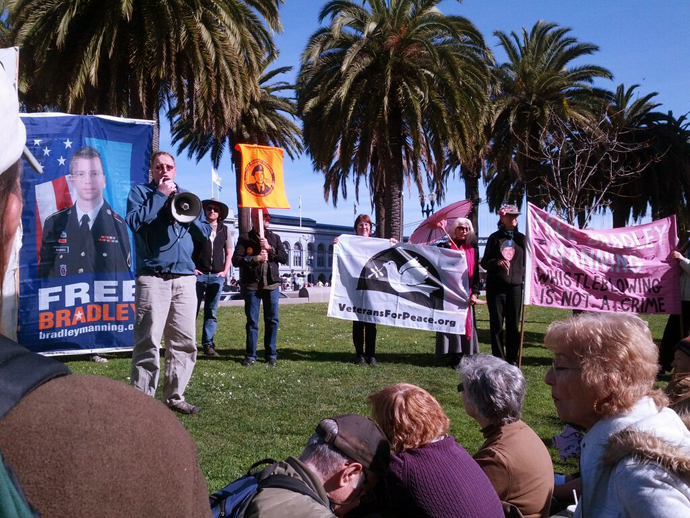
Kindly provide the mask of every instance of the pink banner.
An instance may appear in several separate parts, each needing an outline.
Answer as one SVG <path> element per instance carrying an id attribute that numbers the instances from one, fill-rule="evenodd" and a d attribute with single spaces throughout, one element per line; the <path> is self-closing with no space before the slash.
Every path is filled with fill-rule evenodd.
<path id="1" fill-rule="evenodd" d="M 528 253 L 526 275 L 525 300 L 527 304 L 590 311 L 635 313 L 640 314 L 680 314 L 680 268 L 669 256 L 678 242 L 675 216 L 638 226 L 607 230 L 581 230 L 528 203 Z"/>

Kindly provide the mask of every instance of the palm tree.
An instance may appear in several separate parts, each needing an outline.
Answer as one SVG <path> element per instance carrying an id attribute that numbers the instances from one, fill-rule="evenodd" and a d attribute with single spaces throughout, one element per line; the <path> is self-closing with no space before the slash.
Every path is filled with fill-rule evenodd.
<path id="1" fill-rule="evenodd" d="M 574 60 L 592 54 L 599 49 L 596 45 L 580 42 L 568 34 L 571 30 L 538 20 L 529 32 L 524 27 L 521 36 L 512 31 L 510 36 L 498 30 L 494 33 L 508 56 L 508 61 L 494 70 L 498 87 L 495 99 L 490 157 L 496 172 L 487 190 L 490 206 L 495 209 L 507 200 L 519 202 L 522 193 L 526 188 L 528 200 L 545 207 L 546 196 L 540 185 L 539 179 L 545 166 L 535 154 L 538 136 L 548 122 L 552 112 L 564 121 L 574 120 L 585 121 L 597 112 L 606 95 L 605 91 L 591 87 L 593 80 L 598 77 L 610 79 L 612 75 L 607 69 L 594 65 L 571 65 Z"/>
<path id="2" fill-rule="evenodd" d="M 72 113 L 99 113 L 157 120 L 160 107 L 169 104 L 178 106 L 182 117 L 191 117 L 203 131 L 211 126 L 213 119 L 223 119 L 229 126 L 237 120 L 243 108 L 259 92 L 256 82 L 263 55 L 276 52 L 270 33 L 262 19 L 273 29 L 280 29 L 278 6 L 281 0 L 172 0 L 167 2 L 144 0 L 85 0 L 78 2 L 66 0 L 10 0 L 8 6 L 14 44 L 22 47 L 22 89 L 28 108 L 49 104 Z"/>
<path id="3" fill-rule="evenodd" d="M 289 72 L 292 67 L 282 67 L 267 71 L 268 66 L 275 60 L 275 56 L 266 56 L 261 65 L 261 75 L 258 81 L 260 95 L 244 108 L 234 126 L 212 127 L 204 133 L 195 127 L 192 120 L 180 117 L 177 110 L 171 111 L 168 116 L 172 127 L 172 144 L 178 144 L 178 154 L 187 149 L 189 158 L 195 157 L 198 161 L 209 153 L 214 166 L 218 167 L 226 149 L 230 150 L 239 188 L 241 176 L 241 157 L 234 147 L 239 143 L 269 145 L 284 148 L 289 157 L 293 159 L 302 152 L 301 131 L 292 119 L 296 114 L 296 106 L 293 99 L 278 94 L 283 91 L 293 89 L 293 85 L 283 81 L 270 83 L 276 76 Z M 245 234 L 250 230 L 249 213 L 247 209 L 238 209 L 240 234 Z"/>
<path id="4" fill-rule="evenodd" d="M 339 193 L 347 198 L 347 181 L 352 178 L 358 193 L 361 179 L 368 184 L 376 212 L 377 232 L 380 237 L 402 237 L 402 189 L 405 182 L 415 184 L 421 194 L 425 178 L 442 197 L 444 188 L 442 178 L 448 150 L 458 150 L 465 142 L 467 131 L 462 130 L 479 116 L 488 83 L 487 50 L 482 36 L 472 23 L 463 17 L 443 15 L 436 6 L 440 0 L 366 0 L 358 4 L 348 0 L 330 0 L 321 11 L 319 20 L 330 19 L 330 25 L 317 30 L 311 37 L 303 54 L 298 83 L 298 107 L 302 118 L 305 144 L 315 169 L 325 175 L 324 195 L 336 205 Z"/>
<path id="5" fill-rule="evenodd" d="M 9 31 L 10 27 L 7 21 L 7 0 L 0 0 L 0 48 L 5 48 L 11 46 L 9 35 Z"/>

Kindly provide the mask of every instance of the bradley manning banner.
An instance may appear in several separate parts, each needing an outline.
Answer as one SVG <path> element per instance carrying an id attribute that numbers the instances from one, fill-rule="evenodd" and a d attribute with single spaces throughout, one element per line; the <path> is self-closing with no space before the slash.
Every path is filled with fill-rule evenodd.
<path id="1" fill-rule="evenodd" d="M 153 123 L 105 117 L 50 114 L 32 114 L 21 117 L 27 129 L 27 145 L 43 167 L 43 174 L 37 173 L 25 164 L 22 184 L 25 200 L 22 217 L 23 243 L 20 258 L 20 282 L 19 343 L 36 352 L 71 353 L 132 349 L 135 314 L 133 265 L 135 261 L 129 232 L 124 222 L 127 196 L 132 185 L 146 182 Z"/>
<path id="2" fill-rule="evenodd" d="M 329 303 L 328 316 L 342 319 L 456 334 L 464 334 L 469 294 L 469 285 L 466 259 L 462 252 L 427 246 L 400 244 L 391 247 L 390 240 L 343 235 L 334 247 L 333 286 Z"/>
<path id="3" fill-rule="evenodd" d="M 526 304 L 590 311 L 648 314 L 680 314 L 680 268 L 669 256 L 677 244 L 676 222 L 674 217 L 654 221 L 644 225 L 606 230 L 581 230 L 567 224 L 550 214 L 528 203 L 528 251 L 525 298 Z"/>

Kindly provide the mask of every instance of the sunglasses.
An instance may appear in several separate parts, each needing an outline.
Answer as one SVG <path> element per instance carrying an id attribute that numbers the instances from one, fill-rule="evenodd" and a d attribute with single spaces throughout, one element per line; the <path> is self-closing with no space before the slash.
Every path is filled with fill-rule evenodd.
<path id="1" fill-rule="evenodd" d="M 458 384 L 457 388 L 457 392 L 462 393 L 464 391 L 464 387 L 462 382 Z"/>
<path id="2" fill-rule="evenodd" d="M 206 209 L 208 211 L 212 211 L 218 213 L 220 212 L 220 209 L 218 207 L 212 206 L 207 206 Z"/>
<path id="3" fill-rule="evenodd" d="M 469 231 L 469 228 L 467 227 L 459 226 L 455 228 L 458 230 L 465 231 Z"/>

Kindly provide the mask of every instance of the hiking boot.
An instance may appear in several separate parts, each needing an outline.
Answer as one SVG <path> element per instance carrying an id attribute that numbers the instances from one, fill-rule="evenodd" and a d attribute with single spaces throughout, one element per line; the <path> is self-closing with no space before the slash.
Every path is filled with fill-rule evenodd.
<path id="1" fill-rule="evenodd" d="M 377 366 L 378 364 L 378 363 L 375 357 L 371 356 L 373 357 L 369 357 L 368 360 L 369 365 L 373 366 Z"/>
<path id="2" fill-rule="evenodd" d="M 218 357 L 219 355 L 213 346 L 204 346 L 204 354 L 207 356 L 214 357 Z"/>
<path id="3" fill-rule="evenodd" d="M 245 358 L 243 362 L 242 361 L 242 366 L 248 367 L 253 365 L 255 361 L 255 359 L 251 358 Z"/>
<path id="4" fill-rule="evenodd" d="M 275 367 L 276 365 L 277 367 L 277 359 L 275 358 L 269 358 L 267 362 L 269 366 Z"/>
<path id="5" fill-rule="evenodd" d="M 105 358 L 96 354 L 94 354 L 89 357 L 89 361 L 96 363 L 105 364 L 103 363 L 108 363 L 108 360 Z"/>
<path id="6" fill-rule="evenodd" d="M 184 414 L 195 414 L 199 413 L 199 408 L 185 401 L 180 401 L 175 403 L 171 403 L 168 405 L 171 410 Z"/>
<path id="7" fill-rule="evenodd" d="M 356 365 L 361 366 L 366 365 L 366 361 L 365 357 L 360 355 L 361 356 L 358 356 L 354 363 Z"/>

